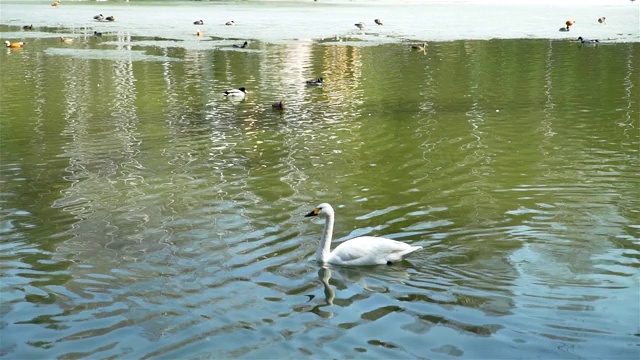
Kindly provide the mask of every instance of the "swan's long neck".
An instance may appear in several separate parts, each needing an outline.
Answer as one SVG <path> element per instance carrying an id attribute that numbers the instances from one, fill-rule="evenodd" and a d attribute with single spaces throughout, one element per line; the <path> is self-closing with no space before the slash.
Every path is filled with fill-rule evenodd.
<path id="1" fill-rule="evenodd" d="M 317 251 L 316 256 L 318 262 L 326 263 L 329 257 L 334 223 L 334 213 L 329 213 L 326 218 L 323 232 L 321 240 Z"/>

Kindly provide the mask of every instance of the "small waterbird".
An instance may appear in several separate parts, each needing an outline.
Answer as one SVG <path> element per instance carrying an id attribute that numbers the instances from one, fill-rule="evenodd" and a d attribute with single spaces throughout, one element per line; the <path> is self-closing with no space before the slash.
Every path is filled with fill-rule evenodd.
<path id="1" fill-rule="evenodd" d="M 421 51 L 425 50 L 427 46 L 426 41 L 425 43 L 419 44 L 413 44 L 409 47 L 413 50 L 416 50 Z"/>
<path id="2" fill-rule="evenodd" d="M 5 44 L 7 48 L 21 48 L 27 43 L 25 42 L 15 42 L 5 41 Z"/>
<path id="3" fill-rule="evenodd" d="M 318 77 L 317 80 L 310 80 L 306 81 L 307 86 L 308 85 L 315 86 L 323 86 L 324 82 L 322 77 Z"/>
<path id="4" fill-rule="evenodd" d="M 103 35 L 102 32 L 100 32 L 94 31 L 94 36 L 99 37 L 101 37 Z"/>
<path id="5" fill-rule="evenodd" d="M 606 24 L 606 17 L 601 17 L 597 19 L 598 23 L 602 24 Z"/>
<path id="6" fill-rule="evenodd" d="M 383 25 L 383 24 L 380 19 L 375 19 L 374 22 L 378 25 Z"/>
<path id="7" fill-rule="evenodd" d="M 233 44 L 232 47 L 237 48 L 244 48 L 248 45 L 248 41 L 245 41 L 242 45 L 238 44 Z"/>
<path id="8" fill-rule="evenodd" d="M 33 25 L 26 25 L 21 28 L 24 30 L 33 30 Z"/>
<path id="9" fill-rule="evenodd" d="M 243 98 L 244 98 L 248 92 L 245 88 L 246 87 L 241 87 L 237 89 L 231 89 L 227 90 L 222 94 L 226 97 Z"/>
<path id="10" fill-rule="evenodd" d="M 272 104 L 272 108 L 276 110 L 284 110 L 285 108 L 284 100 L 279 100 L 281 101 Z"/>
<path id="11" fill-rule="evenodd" d="M 194 21 L 193 24 L 196 25 L 204 25 L 204 24 L 203 20 L 196 20 L 198 21 Z"/>
<path id="12" fill-rule="evenodd" d="M 365 28 L 365 24 L 361 22 L 354 24 L 358 29 L 363 30 Z"/>
<path id="13" fill-rule="evenodd" d="M 227 26 L 231 26 L 235 25 L 235 22 L 233 21 L 229 21 L 224 24 Z"/>
<path id="14" fill-rule="evenodd" d="M 98 21 L 102 21 L 104 20 L 104 16 L 101 14 L 97 14 L 99 15 L 95 15 L 93 18 L 93 19 Z"/>
<path id="15" fill-rule="evenodd" d="M 115 17 L 113 16 L 109 16 L 104 19 L 111 22 L 115 21 Z"/>

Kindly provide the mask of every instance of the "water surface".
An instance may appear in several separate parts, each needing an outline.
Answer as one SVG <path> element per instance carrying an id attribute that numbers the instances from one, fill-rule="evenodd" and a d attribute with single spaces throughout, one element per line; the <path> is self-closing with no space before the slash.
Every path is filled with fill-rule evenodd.
<path id="1" fill-rule="evenodd" d="M 638 158 L 640 146 L 640 47 L 636 41 L 614 41 L 590 48 L 555 36 L 515 39 L 430 41 L 426 52 L 410 51 L 406 43 L 422 38 L 404 35 L 384 41 L 346 29 L 328 32 L 328 37 L 283 36 L 260 31 L 255 37 L 224 35 L 196 39 L 189 21 L 182 34 L 175 22 L 165 32 L 144 34 L 126 21 L 82 27 L 72 21 L 24 32 L 18 27 L 28 15 L 2 16 L 2 38 L 29 37 L 27 48 L 0 52 L 1 295 L 0 354 L 6 359 L 93 358 L 583 358 L 636 359 L 639 351 L 640 169 Z M 390 266 L 357 268 L 321 267 L 313 258 L 323 225 L 302 216 L 320 202 L 331 202 L 337 211 L 336 242 L 358 235 L 380 235 L 426 247 L 407 262 Z M 107 9 L 126 9 L 136 18 L 165 5 L 107 4 Z M 92 14 L 104 5 L 65 2 L 58 10 Z M 242 85 L 251 91 L 244 101 L 225 100 L 221 91 Z M 201 8 L 192 3 L 176 5 L 176 13 L 191 21 Z M 257 20 L 268 6 L 252 3 L 235 5 Z M 285 4 L 284 19 L 308 9 L 308 5 Z M 321 75 L 327 80 L 323 88 L 306 87 L 304 81 Z M 2 3 L 3 15 L 20 13 L 13 3 Z M 270 104 L 283 98 L 289 108 L 273 112 Z M 236 50 L 230 45 L 249 37 L 249 49 Z M 101 38 L 92 37 L 93 30 L 113 25 Z M 58 41 L 62 33 L 76 37 L 71 45 Z"/>

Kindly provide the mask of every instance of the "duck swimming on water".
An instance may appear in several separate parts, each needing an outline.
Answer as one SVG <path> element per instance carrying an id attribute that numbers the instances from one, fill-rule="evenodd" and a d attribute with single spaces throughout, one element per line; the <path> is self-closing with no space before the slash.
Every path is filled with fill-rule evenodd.
<path id="1" fill-rule="evenodd" d="M 285 108 L 284 100 L 279 100 L 281 101 L 272 104 L 272 108 L 275 110 L 284 110 Z"/>
<path id="2" fill-rule="evenodd" d="M 104 20 L 104 16 L 101 14 L 97 14 L 99 15 L 95 15 L 93 18 L 93 19 L 98 21 L 102 21 Z"/>
<path id="3" fill-rule="evenodd" d="M 410 46 L 411 49 L 421 51 L 425 50 L 427 46 L 426 41 L 425 43 L 419 44 L 414 44 Z"/>
<path id="4" fill-rule="evenodd" d="M 15 42 L 5 41 L 5 44 L 7 48 L 21 48 L 27 43 L 25 42 Z"/>
<path id="5" fill-rule="evenodd" d="M 196 20 L 198 21 L 194 21 L 193 24 L 196 25 L 202 25 L 204 24 L 203 20 Z"/>
<path id="6" fill-rule="evenodd" d="M 233 44 L 232 47 L 237 48 L 244 48 L 248 45 L 248 41 L 246 41 L 241 45 L 237 44 Z"/>
<path id="7" fill-rule="evenodd" d="M 248 92 L 245 88 L 246 87 L 241 87 L 237 89 L 231 89 L 227 90 L 222 94 L 226 97 L 240 98 L 244 98 Z"/>
<path id="8" fill-rule="evenodd" d="M 577 40 L 581 42 L 583 44 L 598 44 L 599 42 L 599 40 L 595 39 L 587 39 L 579 36 Z"/>
<path id="9" fill-rule="evenodd" d="M 394 263 L 402 261 L 412 253 L 422 249 L 422 246 L 414 246 L 401 242 L 381 237 L 365 236 L 356 237 L 341 243 L 331 252 L 330 249 L 334 224 L 335 212 L 331 205 L 327 203 L 322 203 L 315 208 L 304 217 L 320 216 L 325 218 L 324 230 L 316 254 L 316 260 L 320 263 L 327 263 L 337 265 L 356 266 L 379 265 L 390 265 Z"/>
<path id="10" fill-rule="evenodd" d="M 306 81 L 307 86 L 308 85 L 315 86 L 323 86 L 324 82 L 322 77 L 318 77 L 317 80 L 310 80 Z"/>

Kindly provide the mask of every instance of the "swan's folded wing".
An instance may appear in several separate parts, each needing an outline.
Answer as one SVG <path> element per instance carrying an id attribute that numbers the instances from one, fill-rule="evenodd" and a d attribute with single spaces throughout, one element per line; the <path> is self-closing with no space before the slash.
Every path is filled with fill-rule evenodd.
<path id="1" fill-rule="evenodd" d="M 413 246 L 397 241 L 389 239 L 377 237 L 364 236 L 349 240 L 340 244 L 331 254 L 330 263 L 345 265 L 367 265 L 386 264 L 389 262 L 395 262 L 400 261 L 413 252 L 423 248 L 419 246 Z"/>

